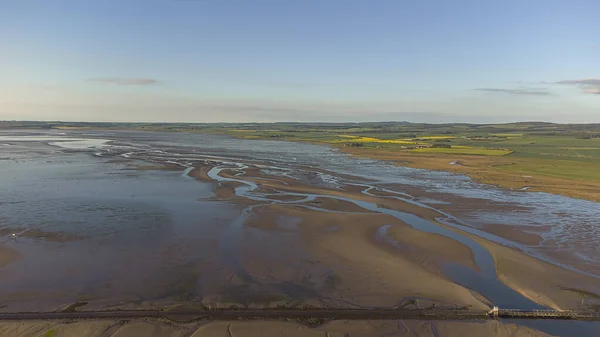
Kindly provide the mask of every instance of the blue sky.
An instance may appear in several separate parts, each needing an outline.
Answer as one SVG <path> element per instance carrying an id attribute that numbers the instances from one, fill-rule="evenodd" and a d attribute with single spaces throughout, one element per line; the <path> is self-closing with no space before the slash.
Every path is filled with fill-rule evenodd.
<path id="1" fill-rule="evenodd" d="M 75 1 L 20 0 L 3 2 L 0 17 L 0 118 L 45 120 L 238 122 L 243 121 L 354 121 L 405 120 L 420 122 L 496 122 L 524 120 L 542 120 L 560 122 L 600 122 L 600 2 L 596 0 L 427 1 L 375 0 L 129 0 Z"/>

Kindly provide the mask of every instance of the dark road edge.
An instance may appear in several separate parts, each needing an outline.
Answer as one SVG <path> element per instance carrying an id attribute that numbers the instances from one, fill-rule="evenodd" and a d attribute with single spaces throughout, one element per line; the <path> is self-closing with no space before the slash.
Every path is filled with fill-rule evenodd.
<path id="1" fill-rule="evenodd" d="M 87 311 L 63 312 L 30 312 L 0 313 L 0 321 L 15 320 L 46 320 L 69 319 L 122 319 L 145 318 L 161 318 L 179 321 L 224 320 L 251 320 L 266 319 L 289 320 L 370 320 L 405 319 L 434 320 L 473 320 L 494 319 L 487 311 L 465 310 L 408 309 L 404 310 L 392 309 L 375 309 L 369 310 L 359 309 L 231 309 L 213 309 L 209 310 L 174 310 L 170 311 L 152 310 Z M 600 316 L 595 314 L 583 313 L 571 318 L 559 317 L 522 317 L 522 318 L 545 319 L 571 319 L 600 321 Z"/>

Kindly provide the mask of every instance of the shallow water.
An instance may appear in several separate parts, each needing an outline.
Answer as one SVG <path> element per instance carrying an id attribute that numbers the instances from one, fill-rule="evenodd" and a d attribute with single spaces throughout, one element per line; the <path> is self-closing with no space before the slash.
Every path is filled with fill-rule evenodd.
<path id="1" fill-rule="evenodd" d="M 181 177 L 181 172 L 123 170 L 120 166 L 95 159 L 87 153 L 73 153 L 53 152 L 53 147 L 31 144 L 28 155 L 17 153 L 18 160 L 0 161 L 0 234 L 0 242 L 20 253 L 22 258 L 0 270 L 3 277 L 0 298 L 13 309 L 52 309 L 58 298 L 65 302 L 80 300 L 126 300 L 135 301 L 158 298 L 168 290 L 163 288 L 171 277 L 176 278 L 173 272 L 196 260 L 219 263 L 209 242 L 223 231 L 222 223 L 234 220 L 242 210 L 222 203 L 211 203 L 201 201 L 213 195 L 211 186 L 199 183 L 191 183 Z M 46 155 L 40 149 L 46 149 Z"/>

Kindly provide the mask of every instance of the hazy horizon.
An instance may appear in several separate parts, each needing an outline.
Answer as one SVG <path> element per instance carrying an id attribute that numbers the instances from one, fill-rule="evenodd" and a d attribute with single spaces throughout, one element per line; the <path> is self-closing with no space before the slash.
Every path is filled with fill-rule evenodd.
<path id="1" fill-rule="evenodd" d="M 600 123 L 600 71 L 597 64 L 600 57 L 599 21 L 600 1 L 579 0 L 574 3 L 552 0 L 487 2 L 473 1 L 454 3 L 443 1 L 415 2 L 346 0 L 286 2 L 272 0 L 184 1 L 110 1 L 95 2 L 26 0 L 6 3 L 0 13 L 0 43 L 6 47 L 0 57 L 0 120 L 71 120 L 107 122 L 273 122 L 277 121 L 322 122 L 406 120 L 421 123 L 493 123 L 537 120 L 565 123 Z"/>
<path id="2" fill-rule="evenodd" d="M 528 120 L 520 121 L 498 122 L 485 123 L 467 122 L 421 122 L 406 120 L 384 120 L 362 121 L 298 121 L 286 120 L 270 122 L 258 122 L 254 121 L 244 122 L 188 122 L 184 121 L 166 122 L 152 122 L 140 120 L 136 121 L 88 121 L 66 120 L 0 120 L 0 123 L 34 123 L 38 122 L 43 123 L 80 123 L 93 124 L 97 123 L 118 124 L 346 124 L 389 123 L 428 124 L 436 125 L 451 124 L 461 124 L 484 125 L 489 124 L 498 125 L 502 125 L 534 123 L 546 123 L 560 125 L 578 125 L 576 124 L 589 125 L 600 124 L 600 122 L 578 123 L 571 123 L 551 122 L 540 120 Z"/>

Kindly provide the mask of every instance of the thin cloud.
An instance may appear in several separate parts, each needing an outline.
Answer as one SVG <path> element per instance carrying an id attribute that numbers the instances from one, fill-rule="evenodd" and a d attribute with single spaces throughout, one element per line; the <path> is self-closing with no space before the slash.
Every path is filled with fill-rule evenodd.
<path id="1" fill-rule="evenodd" d="M 586 78 L 588 79 L 568 80 L 564 80 L 556 82 L 557 84 L 574 85 L 580 87 L 583 92 L 586 93 L 600 95 L 600 78 Z"/>
<path id="2" fill-rule="evenodd" d="M 592 94 L 600 95 L 600 86 L 595 87 L 591 86 L 593 87 L 588 87 L 583 89 L 584 92 Z"/>
<path id="3" fill-rule="evenodd" d="M 494 88 L 478 88 L 474 90 L 495 93 L 502 93 L 518 95 L 524 95 L 543 96 L 547 96 L 552 94 L 544 89 L 546 88 L 524 88 L 514 89 Z"/>
<path id="4" fill-rule="evenodd" d="M 122 85 L 133 85 L 131 86 L 140 85 L 150 85 L 158 83 L 158 81 L 154 79 L 148 78 L 91 78 L 86 80 L 90 82 L 95 82 L 111 84 Z"/>
<path id="5" fill-rule="evenodd" d="M 600 78 L 587 78 L 589 79 L 569 80 L 564 80 L 556 82 L 556 83 L 561 84 L 582 85 L 589 85 L 600 86 Z"/>

